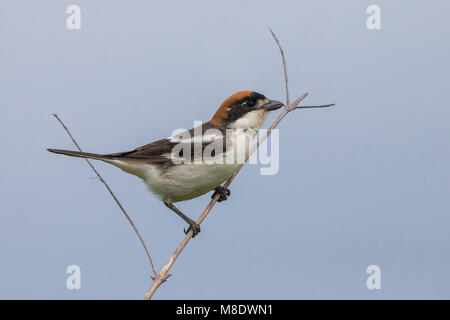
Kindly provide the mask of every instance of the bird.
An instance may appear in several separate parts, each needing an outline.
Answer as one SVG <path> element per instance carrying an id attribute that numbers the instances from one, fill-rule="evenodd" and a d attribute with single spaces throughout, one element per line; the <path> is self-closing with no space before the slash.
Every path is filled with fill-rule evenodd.
<path id="1" fill-rule="evenodd" d="M 227 200 L 231 193 L 229 189 L 222 186 L 222 183 L 232 176 L 246 160 L 249 155 L 249 146 L 271 111 L 281 108 L 284 104 L 276 100 L 270 100 L 260 93 L 250 90 L 236 92 L 221 103 L 219 107 L 210 120 L 187 131 L 172 135 L 167 138 L 155 141 L 129 151 L 106 154 L 101 154 L 59 149 L 46 149 L 51 152 L 68 156 L 98 160 L 111 164 L 121 169 L 125 172 L 141 178 L 146 184 L 149 190 L 170 209 L 178 215 L 190 226 L 183 230 L 187 234 L 191 229 L 193 238 L 200 232 L 200 225 L 186 215 L 173 204 L 195 198 L 214 190 L 213 197 L 219 194 L 218 202 Z"/>

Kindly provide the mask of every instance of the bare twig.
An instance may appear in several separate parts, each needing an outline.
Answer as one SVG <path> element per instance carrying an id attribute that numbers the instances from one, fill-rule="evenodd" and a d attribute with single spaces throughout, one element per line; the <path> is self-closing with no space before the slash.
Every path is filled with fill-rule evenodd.
<path id="1" fill-rule="evenodd" d="M 149 251 L 140 233 L 132 220 L 107 183 L 96 169 L 89 159 L 85 158 L 88 164 L 94 172 L 99 180 L 103 183 L 116 203 L 119 207 L 133 228 L 135 232 L 139 238 L 145 250 L 152 268 L 154 275 L 151 279 L 155 279 L 159 276 L 153 262 Z M 62 121 L 57 114 L 52 114 L 59 122 L 63 127 L 67 133 L 70 137 L 72 141 L 81 153 L 82 150 L 66 125 Z"/>
<path id="2" fill-rule="evenodd" d="M 279 48 L 281 54 L 284 72 L 285 81 L 286 99 L 286 105 L 287 107 L 290 103 L 289 90 L 288 84 L 288 80 L 287 65 L 283 49 L 277 37 L 270 27 L 268 28 L 276 42 L 276 43 Z"/>
<path id="3" fill-rule="evenodd" d="M 259 146 L 286 115 L 290 112 L 298 108 L 315 108 L 332 106 L 334 104 L 318 106 L 307 106 L 303 107 L 298 105 L 308 94 L 306 93 L 301 96 L 291 104 L 289 100 L 288 77 L 287 72 L 286 61 L 283 50 L 274 32 L 269 27 L 269 29 L 277 44 L 280 50 L 282 58 L 285 78 L 286 96 L 286 105 L 280 114 L 263 136 L 259 138 L 256 144 L 252 147 L 246 160 L 246 162 Z M 148 300 L 151 299 L 154 294 L 161 284 L 166 281 L 167 277 L 170 276 L 168 272 L 174 264 L 176 260 L 192 237 L 192 231 L 190 231 L 178 246 L 171 256 L 168 261 L 154 281 L 152 285 L 145 295 L 144 299 Z M 208 204 L 196 222 L 201 224 L 213 207 L 219 198 L 219 193 Z M 226 188 L 228 188 L 245 163 L 238 168 L 238 170 L 222 185 Z"/>
<path id="4" fill-rule="evenodd" d="M 333 106 L 336 104 L 327 104 L 325 105 L 308 106 L 297 106 L 293 109 L 298 109 L 315 108 L 324 108 Z"/>

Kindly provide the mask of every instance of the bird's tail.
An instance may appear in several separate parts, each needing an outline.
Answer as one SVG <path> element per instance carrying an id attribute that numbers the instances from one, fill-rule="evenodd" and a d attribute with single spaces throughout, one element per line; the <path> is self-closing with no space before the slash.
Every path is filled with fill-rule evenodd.
<path id="1" fill-rule="evenodd" d="M 46 149 L 50 152 L 56 153 L 57 154 L 61 154 L 69 156 L 84 158 L 88 158 L 93 159 L 106 161 L 114 159 L 113 158 L 113 157 L 106 155 L 97 154 L 84 152 L 56 149 Z"/>

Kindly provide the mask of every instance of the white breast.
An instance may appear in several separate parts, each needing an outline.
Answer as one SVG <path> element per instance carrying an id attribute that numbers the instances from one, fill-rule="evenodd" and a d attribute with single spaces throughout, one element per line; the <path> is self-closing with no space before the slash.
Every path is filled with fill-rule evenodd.
<path id="1" fill-rule="evenodd" d="M 185 164 L 172 167 L 163 173 L 153 166 L 149 166 L 145 173 L 146 175 L 145 181 L 151 191 L 158 196 L 162 200 L 166 199 L 175 202 L 191 199 L 202 195 L 214 189 L 220 185 L 226 180 L 238 169 L 239 165 L 196 164 Z"/>

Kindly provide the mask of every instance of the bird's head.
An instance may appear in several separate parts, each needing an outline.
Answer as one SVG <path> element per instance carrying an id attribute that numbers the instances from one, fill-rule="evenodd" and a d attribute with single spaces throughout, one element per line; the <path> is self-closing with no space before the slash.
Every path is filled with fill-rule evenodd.
<path id="1" fill-rule="evenodd" d="M 214 115 L 210 122 L 216 126 L 228 127 L 245 129 L 250 128 L 260 128 L 270 111 L 276 110 L 282 107 L 284 103 L 274 100 L 270 100 L 260 93 L 253 91 L 241 91 L 234 94 L 225 100 Z"/>

